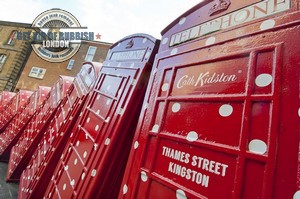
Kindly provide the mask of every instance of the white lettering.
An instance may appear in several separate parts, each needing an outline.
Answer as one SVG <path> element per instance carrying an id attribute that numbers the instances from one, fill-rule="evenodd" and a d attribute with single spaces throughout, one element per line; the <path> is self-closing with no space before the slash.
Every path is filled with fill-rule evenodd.
<path id="1" fill-rule="evenodd" d="M 228 165 L 224 164 L 214 161 L 203 158 L 204 157 L 193 156 L 192 159 L 191 165 L 195 167 L 197 167 L 201 169 L 218 175 L 225 176 L 227 171 Z M 221 173 L 220 171 L 221 169 Z"/>
<path id="2" fill-rule="evenodd" d="M 70 47 L 69 42 L 70 41 L 58 40 L 43 40 L 42 44 L 43 48 L 68 48 Z"/>
<path id="3" fill-rule="evenodd" d="M 162 155 L 163 155 L 172 159 L 177 160 L 184 163 L 189 163 L 189 159 L 190 155 L 189 153 L 181 152 L 183 151 L 176 150 L 163 146 L 163 148 Z"/>
<path id="4" fill-rule="evenodd" d="M 113 60 L 138 60 L 142 59 L 145 53 L 145 50 L 135 50 L 133 51 L 116 52 L 115 51 L 112 55 L 110 59 Z"/>
<path id="5" fill-rule="evenodd" d="M 196 81 L 195 80 L 194 76 L 190 76 L 186 75 L 182 76 L 178 81 L 176 85 L 178 89 L 182 88 L 185 86 L 195 86 L 195 87 L 199 86 L 201 87 L 207 84 L 226 83 L 234 82 L 237 80 L 237 76 L 235 75 L 228 75 L 224 73 L 216 73 L 210 74 L 210 72 L 205 72 L 207 73 L 200 73 Z"/>
<path id="6" fill-rule="evenodd" d="M 169 163 L 168 171 L 181 177 L 196 183 L 204 187 L 208 187 L 209 183 L 209 176 L 208 176 L 196 171 L 185 167 L 174 163 L 172 162 Z"/>
<path id="7" fill-rule="evenodd" d="M 257 3 L 220 17 L 212 20 L 193 27 L 172 35 L 171 39 L 170 46 L 172 46 L 194 39 L 216 31 L 222 30 L 236 26 L 248 22 L 252 21 L 285 11 L 290 9 L 290 0 L 270 0 L 268 1 L 261 1 Z"/>

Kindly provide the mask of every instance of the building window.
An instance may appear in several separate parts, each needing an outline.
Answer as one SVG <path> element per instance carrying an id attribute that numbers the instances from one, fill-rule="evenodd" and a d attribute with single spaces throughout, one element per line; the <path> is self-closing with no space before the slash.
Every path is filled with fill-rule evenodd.
<path id="1" fill-rule="evenodd" d="M 0 54 L 0 73 L 2 71 L 3 67 L 7 57 L 8 56 L 4 54 Z"/>
<path id="2" fill-rule="evenodd" d="M 89 46 L 89 48 L 86 55 L 85 60 L 88 61 L 93 61 L 94 56 L 97 48 L 93 46 Z"/>
<path id="3" fill-rule="evenodd" d="M 7 44 L 8 45 L 14 45 L 17 37 L 17 31 L 15 30 L 13 31 L 12 31 L 8 39 Z"/>
<path id="4" fill-rule="evenodd" d="M 38 79 L 43 79 L 44 76 L 46 72 L 46 69 L 37 67 L 32 67 L 32 68 L 29 74 L 29 77 L 37 78 Z"/>
<path id="5" fill-rule="evenodd" d="M 75 60 L 71 59 L 69 62 L 68 66 L 67 67 L 68 70 L 72 70 L 75 62 Z"/>

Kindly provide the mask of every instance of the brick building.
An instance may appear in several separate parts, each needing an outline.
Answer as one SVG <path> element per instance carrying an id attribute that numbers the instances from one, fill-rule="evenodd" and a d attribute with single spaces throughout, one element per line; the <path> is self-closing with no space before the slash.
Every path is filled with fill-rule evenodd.
<path id="1" fill-rule="evenodd" d="M 83 62 L 88 61 L 103 62 L 109 49 L 112 44 L 110 43 L 90 41 L 82 41 L 80 48 L 78 51 L 71 59 L 64 62 L 55 63 L 46 61 L 42 59 L 33 51 L 31 52 L 20 77 L 15 90 L 21 89 L 34 90 L 40 85 L 43 86 L 52 86 L 57 79 L 59 75 L 74 76 L 78 73 L 81 68 Z"/>
<path id="2" fill-rule="evenodd" d="M 17 32 L 22 31 L 20 32 L 31 31 L 31 24 L 20 23 L 12 22 L 0 21 L 0 91 L 6 90 L 9 91 L 13 91 L 17 82 L 21 72 L 27 59 L 29 54 L 30 54 L 31 50 L 30 42 L 22 40 L 17 40 Z"/>

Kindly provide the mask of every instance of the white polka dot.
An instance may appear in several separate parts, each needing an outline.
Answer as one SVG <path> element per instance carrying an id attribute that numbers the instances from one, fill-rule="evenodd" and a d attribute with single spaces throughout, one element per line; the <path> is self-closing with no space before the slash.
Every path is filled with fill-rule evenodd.
<path id="1" fill-rule="evenodd" d="M 177 54 L 178 50 L 179 49 L 176 48 L 172 49 L 171 53 L 170 54 L 170 55 L 174 55 Z"/>
<path id="2" fill-rule="evenodd" d="M 147 176 L 146 172 L 142 171 L 141 174 L 141 179 L 144 183 L 145 182 L 148 180 L 148 176 Z"/>
<path id="3" fill-rule="evenodd" d="M 81 178 L 81 180 L 84 180 L 86 174 L 84 173 L 82 173 Z"/>
<path id="4" fill-rule="evenodd" d="M 300 118 L 300 107 L 298 110 L 298 115 Z"/>
<path id="5" fill-rule="evenodd" d="M 186 139 L 191 142 L 193 142 L 197 140 L 198 139 L 198 135 L 197 132 L 193 131 L 190 131 L 187 136 Z"/>
<path id="6" fill-rule="evenodd" d="M 79 139 L 76 143 L 77 148 L 78 147 L 80 143 Z"/>
<path id="7" fill-rule="evenodd" d="M 75 180 L 73 179 L 70 183 L 71 186 L 74 186 L 75 184 Z"/>
<path id="8" fill-rule="evenodd" d="M 108 146 L 110 143 L 110 139 L 108 137 L 105 141 L 105 145 Z"/>
<path id="9" fill-rule="evenodd" d="M 128 188 L 126 184 L 123 186 L 123 192 L 124 196 L 128 191 Z"/>
<path id="10" fill-rule="evenodd" d="M 159 125 L 157 124 L 156 124 L 153 126 L 151 131 L 155 133 L 157 133 L 159 129 Z"/>
<path id="11" fill-rule="evenodd" d="M 142 43 L 146 43 L 147 42 L 147 38 L 144 38 L 142 42 Z"/>
<path id="12" fill-rule="evenodd" d="M 97 172 L 94 168 L 91 173 L 91 176 L 94 177 L 96 176 Z"/>
<path id="13" fill-rule="evenodd" d="M 100 130 L 99 129 L 99 125 L 96 125 L 95 128 L 96 131 Z"/>
<path id="14" fill-rule="evenodd" d="M 172 112 L 176 113 L 177 112 L 180 110 L 181 106 L 179 103 L 174 103 L 172 106 Z"/>
<path id="15" fill-rule="evenodd" d="M 269 74 L 261 74 L 257 76 L 255 80 L 255 84 L 259 87 L 264 87 L 270 85 L 273 80 L 273 77 Z"/>
<path id="16" fill-rule="evenodd" d="M 265 21 L 263 21 L 260 26 L 261 31 L 262 30 L 266 30 L 274 27 L 276 23 L 275 20 L 271 19 Z"/>
<path id="17" fill-rule="evenodd" d="M 253 153 L 260 154 L 265 154 L 267 150 L 267 146 L 265 142 L 261 140 L 256 139 L 252 140 L 249 144 L 249 151 Z"/>
<path id="18" fill-rule="evenodd" d="M 63 185 L 63 190 L 66 190 L 66 184 Z"/>
<path id="19" fill-rule="evenodd" d="M 185 23 L 186 19 L 185 17 L 182 17 L 179 22 L 179 25 L 181 25 Z"/>
<path id="20" fill-rule="evenodd" d="M 77 165 L 78 160 L 77 157 L 74 161 L 74 165 Z"/>
<path id="21" fill-rule="evenodd" d="M 206 46 L 211 45 L 212 45 L 216 42 L 216 38 L 214 37 L 210 37 L 206 40 L 205 44 Z"/>
<path id="22" fill-rule="evenodd" d="M 187 198 L 184 191 L 179 189 L 177 190 L 176 191 L 176 199 L 187 199 Z"/>
<path id="23" fill-rule="evenodd" d="M 169 39 L 167 37 L 162 40 L 162 44 L 165 45 L 168 41 Z"/>
<path id="24" fill-rule="evenodd" d="M 294 194 L 293 199 L 300 199 L 300 190 L 299 190 Z"/>
<path id="25" fill-rule="evenodd" d="M 99 100 L 100 99 L 100 95 L 98 93 L 96 100 Z"/>
<path id="26" fill-rule="evenodd" d="M 96 113 L 98 116 L 100 114 L 100 110 L 97 110 Z"/>
<path id="27" fill-rule="evenodd" d="M 162 86 L 161 90 L 165 92 L 166 91 L 169 89 L 169 84 L 168 83 L 164 83 Z"/>
<path id="28" fill-rule="evenodd" d="M 85 122 L 89 123 L 90 121 L 90 117 L 86 119 L 88 120 Z"/>
<path id="29" fill-rule="evenodd" d="M 86 158 L 87 156 L 87 152 L 85 151 L 83 155 L 83 158 Z"/>
<path id="30" fill-rule="evenodd" d="M 233 112 L 233 107 L 231 105 L 225 104 L 223 105 L 219 108 L 219 114 L 224 117 L 226 117 L 230 116 Z"/>
<path id="31" fill-rule="evenodd" d="M 139 145 L 139 142 L 137 141 L 135 141 L 134 145 L 134 149 L 137 149 Z"/>
<path id="32" fill-rule="evenodd" d="M 68 169 L 68 165 L 64 167 L 64 170 L 67 171 Z"/>
<path id="33" fill-rule="evenodd" d="M 150 57 L 151 53 L 152 52 L 147 52 L 145 56 L 146 60 L 147 59 Z"/>

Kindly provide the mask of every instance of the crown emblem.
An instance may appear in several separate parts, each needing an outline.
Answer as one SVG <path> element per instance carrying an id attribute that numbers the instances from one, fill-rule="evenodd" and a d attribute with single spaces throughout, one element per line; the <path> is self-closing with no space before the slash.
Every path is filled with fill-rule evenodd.
<path id="1" fill-rule="evenodd" d="M 210 9 L 208 13 L 210 17 L 211 16 L 217 14 L 226 10 L 227 10 L 231 3 L 231 1 L 229 0 L 217 0 L 215 3 Z"/>
<path id="2" fill-rule="evenodd" d="M 127 50 L 128 48 L 132 48 L 134 44 L 134 42 L 132 38 L 127 44 L 126 46 Z"/>

